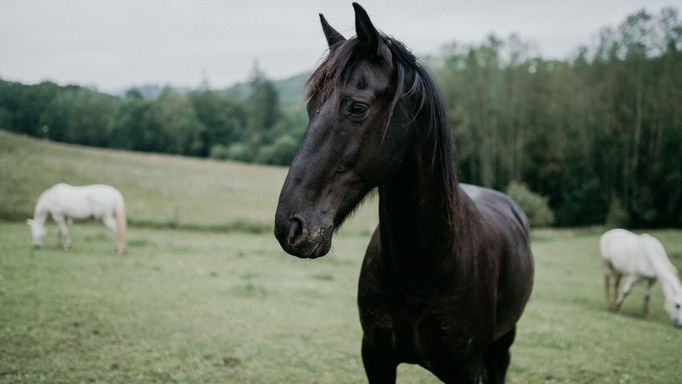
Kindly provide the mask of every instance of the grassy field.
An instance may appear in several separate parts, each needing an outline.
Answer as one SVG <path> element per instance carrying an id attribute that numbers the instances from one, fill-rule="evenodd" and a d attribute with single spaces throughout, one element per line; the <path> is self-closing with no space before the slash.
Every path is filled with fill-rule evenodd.
<path id="1" fill-rule="evenodd" d="M 73 383 L 79 382 L 214 383 L 358 383 L 364 380 L 359 351 L 361 337 L 355 302 L 357 274 L 367 237 L 348 233 L 336 239 L 332 254 L 320 260 L 306 261 L 284 255 L 271 235 L 142 228 L 131 229 L 129 254 L 121 257 L 112 252 L 110 239 L 102 226 L 80 225 L 74 228 L 74 249 L 65 253 L 54 246 L 31 252 L 26 227 L 18 223 L 0 223 L 0 383 L 28 382 Z M 674 329 L 662 308 L 662 295 L 658 287 L 653 298 L 651 320 L 639 319 L 642 290 L 639 286 L 619 314 L 609 313 L 605 308 L 601 270 L 596 248 L 599 231 L 538 231 L 533 245 L 538 267 L 535 290 L 520 326 L 509 377 L 510 383 L 678 383 L 682 357 L 682 331 Z M 682 233 L 678 231 L 655 231 L 680 266 L 682 259 Z M 434 378 L 416 366 L 400 366 L 400 383 L 432 383 Z"/>
<path id="2" fill-rule="evenodd" d="M 270 232 L 276 197 L 286 169 L 82 148 L 32 140 L 0 132 L 0 286 L 0 383 L 361 383 L 365 381 L 359 352 L 361 335 L 355 301 L 358 272 L 374 216 L 375 204 L 366 206 L 335 239 L 331 254 L 319 260 L 300 260 L 284 254 Z M 534 292 L 517 332 L 508 383 L 678 383 L 682 363 L 682 331 L 674 329 L 662 307 L 663 297 L 659 286 L 655 289 L 649 321 L 639 319 L 643 288 L 638 285 L 619 314 L 606 311 L 601 264 L 597 252 L 597 240 L 602 231 L 598 228 L 571 230 L 537 230 L 532 236 L 537 268 Z M 69 181 L 76 184 L 99 182 L 114 184 L 124 192 L 133 224 L 129 230 L 129 253 L 123 257 L 113 253 L 111 237 L 102 225 L 74 223 L 72 251 L 58 250 L 53 223 L 46 249 L 31 251 L 28 227 L 17 219 L 28 216 L 40 191 L 59 181 Z M 650 232 L 661 240 L 677 267 L 682 269 L 682 230 L 659 230 Z M 399 383 L 433 383 L 435 378 L 417 366 L 400 365 Z"/>

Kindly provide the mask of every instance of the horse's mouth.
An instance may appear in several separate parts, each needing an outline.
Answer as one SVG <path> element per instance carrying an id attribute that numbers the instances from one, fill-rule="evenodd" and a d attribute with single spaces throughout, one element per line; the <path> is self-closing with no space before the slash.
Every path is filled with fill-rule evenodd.
<path id="1" fill-rule="evenodd" d="M 283 246 L 283 249 L 288 253 L 299 258 L 306 259 L 314 259 L 322 257 L 326 255 L 329 251 L 331 247 L 331 235 L 329 238 L 325 237 L 318 240 L 319 241 L 312 242 L 303 247 L 299 246 L 297 247 L 287 246 Z"/>
<path id="2" fill-rule="evenodd" d="M 283 250 L 289 254 L 304 259 L 315 259 L 326 255 L 329 251 L 331 247 L 331 233 L 325 233 L 312 237 L 299 238 L 294 241 L 289 237 L 277 237 Z"/>

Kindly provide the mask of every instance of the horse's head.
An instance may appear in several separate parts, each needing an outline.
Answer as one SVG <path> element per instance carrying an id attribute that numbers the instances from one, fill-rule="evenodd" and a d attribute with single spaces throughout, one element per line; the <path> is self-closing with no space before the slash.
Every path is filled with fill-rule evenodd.
<path id="1" fill-rule="evenodd" d="M 47 234 L 47 231 L 43 223 L 40 222 L 33 219 L 27 219 L 27 223 L 30 227 L 32 239 L 32 245 L 36 248 L 41 247 Z"/>
<path id="2" fill-rule="evenodd" d="M 678 284 L 672 297 L 666 298 L 665 308 L 670 315 L 673 322 L 673 325 L 677 328 L 682 328 L 682 287 Z"/>
<path id="3" fill-rule="evenodd" d="M 284 250 L 293 255 L 304 258 L 317 258 L 329 252 L 333 232 L 371 189 L 383 183 L 399 169 L 413 135 L 414 116 L 408 116 L 403 105 L 412 102 L 408 96 L 416 89 L 407 89 L 417 83 L 416 60 L 399 42 L 379 33 L 372 24 L 366 12 L 354 2 L 356 37 L 347 40 L 330 26 L 321 14 L 320 19 L 329 47 L 329 55 L 308 79 L 307 108 L 309 123 L 304 138 L 292 163 L 280 195 L 275 222 L 275 234 Z"/>

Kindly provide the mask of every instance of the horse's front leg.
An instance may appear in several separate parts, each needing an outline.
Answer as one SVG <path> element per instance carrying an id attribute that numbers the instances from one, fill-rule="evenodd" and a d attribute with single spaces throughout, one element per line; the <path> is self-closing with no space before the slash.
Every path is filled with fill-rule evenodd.
<path id="1" fill-rule="evenodd" d="M 59 233 L 61 236 L 62 241 L 64 250 L 69 250 L 71 245 L 71 241 L 69 233 L 69 229 L 64 216 L 60 214 L 56 214 L 52 213 L 53 220 L 58 224 Z"/>
<path id="2" fill-rule="evenodd" d="M 392 342 L 392 331 L 388 330 L 379 330 L 374 333 L 372 342 L 365 334 L 362 341 L 362 358 L 365 371 L 370 384 L 379 383 L 395 383 L 396 379 L 396 370 L 398 363 L 395 357 L 393 349 L 391 348 Z"/>
<path id="3" fill-rule="evenodd" d="M 650 299 L 652 294 L 653 286 L 655 285 L 656 279 L 654 278 L 649 278 L 651 279 L 647 279 L 647 284 L 644 297 L 643 310 L 643 315 L 642 315 L 644 319 L 648 319 L 649 313 L 649 307 Z"/>

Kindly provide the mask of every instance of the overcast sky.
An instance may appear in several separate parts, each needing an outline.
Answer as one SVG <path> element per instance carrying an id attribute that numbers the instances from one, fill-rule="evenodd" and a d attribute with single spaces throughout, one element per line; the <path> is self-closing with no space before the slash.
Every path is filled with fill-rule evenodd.
<path id="1" fill-rule="evenodd" d="M 285 78 L 313 68 L 326 49 L 317 14 L 322 12 L 334 27 L 348 37 L 354 34 L 354 19 L 351 1 L 203 0 L 182 1 L 162 0 L 42 0 L 0 0 L 0 78 L 28 83 L 51 80 L 60 84 L 73 83 L 92 86 L 105 91 L 117 91 L 136 85 L 153 83 L 197 87 L 205 73 L 212 88 L 221 88 L 249 78 L 255 59 L 268 77 L 275 79 Z M 682 7 L 682 0 L 573 0 L 569 1 L 531 0 L 448 1 L 444 0 L 366 0 L 361 2 L 378 28 L 402 41 L 418 55 L 433 54 L 445 44 L 455 41 L 467 43 L 480 42 L 491 32 L 504 37 L 516 32 L 525 40 L 533 41 L 542 54 L 549 57 L 566 58 L 580 45 L 592 42 L 601 27 L 618 25 L 627 15 L 643 8 L 656 14 L 664 6 Z"/>

